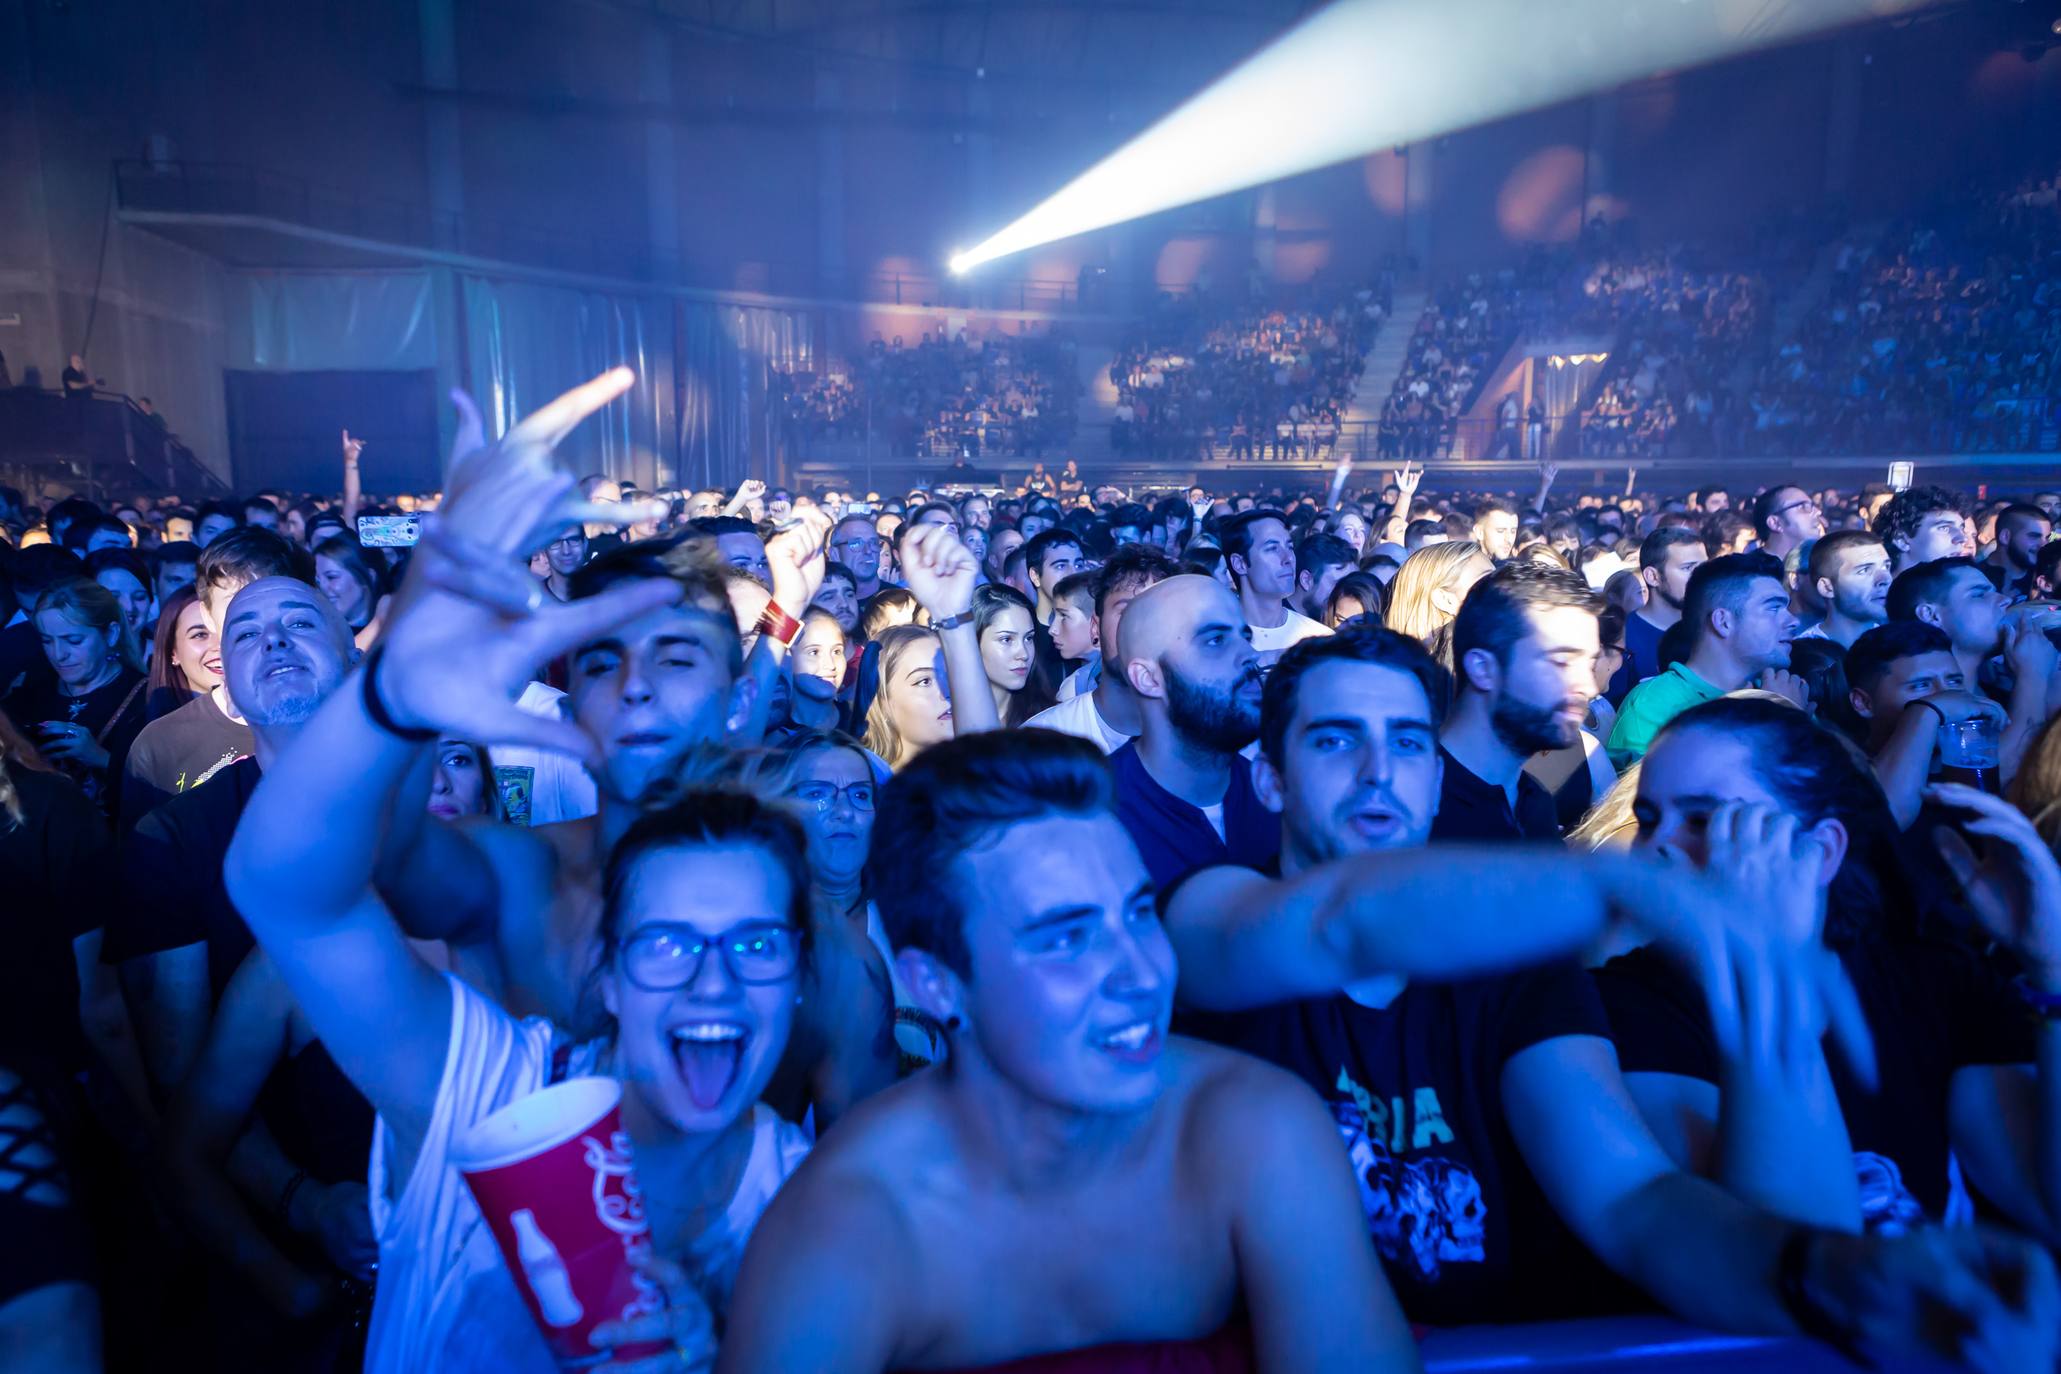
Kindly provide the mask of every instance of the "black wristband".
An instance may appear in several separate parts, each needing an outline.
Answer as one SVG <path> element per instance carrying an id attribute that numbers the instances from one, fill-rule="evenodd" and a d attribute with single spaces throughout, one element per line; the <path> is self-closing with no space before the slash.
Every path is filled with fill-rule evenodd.
<path id="1" fill-rule="evenodd" d="M 1938 719 L 1940 728 L 1946 727 L 1948 723 L 1943 711 L 1935 704 L 1924 698 L 1916 698 L 1909 705 L 1923 707 L 1931 711 Z"/>
<path id="2" fill-rule="evenodd" d="M 1822 1305 L 1810 1291 L 1807 1276 L 1812 1247 L 1829 1233 L 1814 1227 L 1800 1226 L 1793 1230 L 1783 1244 L 1778 1263 L 1778 1295 L 1783 1307 L 1803 1335 L 1829 1346 L 1858 1368 L 1872 1370 L 1876 1366 L 1861 1350 L 1857 1336 Z"/>
<path id="3" fill-rule="evenodd" d="M 376 682 L 377 671 L 383 660 L 384 647 L 375 646 L 366 656 L 361 672 L 363 705 L 368 716 L 376 727 L 399 740 L 410 743 L 424 743 L 433 741 L 439 737 L 439 731 L 405 727 L 394 721 L 380 697 Z"/>

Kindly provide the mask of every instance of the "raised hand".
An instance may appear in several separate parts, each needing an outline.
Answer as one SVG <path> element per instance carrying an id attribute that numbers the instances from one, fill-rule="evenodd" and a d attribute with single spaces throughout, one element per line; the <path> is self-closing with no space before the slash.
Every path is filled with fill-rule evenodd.
<path id="1" fill-rule="evenodd" d="M 645 1246 L 632 1253 L 632 1266 L 664 1297 L 662 1310 L 629 1319 L 600 1323 L 590 1336 L 596 1349 L 612 1352 L 621 1347 L 662 1344 L 666 1347 L 661 1354 L 624 1360 L 612 1359 L 599 1367 L 595 1374 L 695 1374 L 712 1369 L 717 1351 L 717 1334 L 709 1305 L 685 1268 Z"/>
<path id="2" fill-rule="evenodd" d="M 341 446 L 343 461 L 347 467 L 357 465 L 365 443 L 363 439 L 354 439 L 347 429 L 341 431 Z"/>
<path id="3" fill-rule="evenodd" d="M 396 722 L 464 738 L 506 740 L 591 758 L 593 742 L 569 723 L 516 710 L 514 701 L 540 665 L 639 616 L 677 601 L 680 589 L 669 582 L 629 582 L 587 601 L 551 605 L 525 565 L 544 531 L 589 521 L 623 526 L 647 517 L 646 503 L 589 503 L 577 498 L 577 485 L 553 460 L 552 448 L 583 418 L 626 390 L 633 377 L 622 368 L 562 395 L 517 425 L 498 444 L 486 446 L 477 410 L 460 394 L 461 429 L 443 506 L 427 519 L 407 583 L 382 635 L 375 689 Z"/>
<path id="4" fill-rule="evenodd" d="M 1807 710 L 1810 706 L 1808 683 L 1801 677 L 1785 669 L 1769 668 L 1762 673 L 1760 683 L 1761 689 L 1782 695 L 1798 707 Z"/>
<path id="5" fill-rule="evenodd" d="M 1985 1228 L 1926 1227 L 1898 1237 L 1860 1236 L 1827 1232 L 1815 1237 L 1805 1272 L 1805 1291 L 1864 1346 L 1902 1359 L 1921 1352 L 1991 1374 L 2053 1369 L 2061 1325 L 2061 1292 L 2051 1259 L 2035 1242 Z"/>
<path id="6" fill-rule="evenodd" d="M 827 514 L 817 507 L 797 507 L 782 528 L 766 544 L 767 559 L 772 581 L 773 599 L 787 614 L 799 619 L 820 587 L 827 567 L 827 539 L 833 524 Z"/>
<path id="7" fill-rule="evenodd" d="M 2028 818 L 2010 803 L 1969 786 L 1944 783 L 1927 788 L 1927 798 L 1943 805 L 1975 814 L 1964 829 L 1990 840 L 1979 859 L 1959 832 L 1941 826 L 1935 833 L 1936 842 L 1974 912 L 1987 930 L 2019 956 L 2031 981 L 2044 991 L 2061 991 L 2061 863 Z"/>
<path id="8" fill-rule="evenodd" d="M 725 515 L 734 515 L 744 510 L 754 501 L 762 499 L 767 489 L 763 480 L 748 478 L 741 482 L 737 490 L 726 504 L 724 511 Z"/>
<path id="9" fill-rule="evenodd" d="M 1838 961 L 1820 941 L 1818 894 L 1821 880 L 1813 849 L 1801 843 L 1795 818 L 1772 808 L 1729 802 L 1715 809 L 1706 824 L 1707 859 L 1700 873 L 1679 864 L 1631 916 L 1687 968 L 1703 988 L 1715 1038 L 1725 1054 L 1756 1065 L 1793 1071 L 1805 1064 L 1828 1030 L 1857 1077 L 1872 1083 L 1876 1070 L 1871 1037 L 1858 1001 Z"/>
<path id="10" fill-rule="evenodd" d="M 901 548 L 902 570 L 907 585 L 934 622 L 957 615 L 970 608 L 979 563 L 956 535 L 943 525 L 924 525 L 905 535 Z"/>
<path id="11" fill-rule="evenodd" d="M 2015 681 L 2046 681 L 2052 677 L 2061 661 L 2061 653 L 2047 637 L 2043 616 L 2026 615 L 2018 618 L 2006 637 L 2004 657 Z"/>
<path id="12" fill-rule="evenodd" d="M 1424 470 L 1421 465 L 1413 470 L 1407 458 L 1403 467 L 1391 472 L 1392 483 L 1399 488 L 1401 496 L 1398 507 L 1406 509 L 1422 481 Z"/>

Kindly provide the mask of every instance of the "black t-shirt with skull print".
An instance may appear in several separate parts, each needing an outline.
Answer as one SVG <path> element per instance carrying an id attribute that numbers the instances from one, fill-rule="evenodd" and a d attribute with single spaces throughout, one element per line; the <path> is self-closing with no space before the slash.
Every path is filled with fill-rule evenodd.
<path id="1" fill-rule="evenodd" d="M 1603 1268 L 1560 1220 L 1533 1177 L 1506 1122 L 1501 1091 L 1502 1066 L 1528 1047 L 1562 1036 L 1609 1036 L 1608 1022 L 1593 986 L 1578 965 L 1567 963 L 1450 984 L 1411 984 L 1386 1008 L 1365 1007 L 1347 993 L 1234 1014 L 1181 1014 L 1174 1029 L 1257 1055 L 1300 1075 L 1329 1103 L 1353 1163 L 1367 1220 L 1391 1283 L 1411 1321 L 1431 1325 L 1530 1320 L 1649 1309 L 1652 1304 Z"/>

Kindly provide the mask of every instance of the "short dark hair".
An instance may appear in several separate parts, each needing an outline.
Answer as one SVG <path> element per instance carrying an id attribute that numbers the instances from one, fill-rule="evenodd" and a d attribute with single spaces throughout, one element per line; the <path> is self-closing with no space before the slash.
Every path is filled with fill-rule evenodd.
<path id="1" fill-rule="evenodd" d="M 1663 524 L 1652 531 L 1640 542 L 1637 559 L 1640 571 L 1650 568 L 1657 569 L 1664 567 L 1670 550 L 1693 545 L 1708 549 L 1702 531 L 1692 526 Z"/>
<path id="2" fill-rule="evenodd" d="M 1821 578 L 1834 577 L 1839 556 L 1848 550 L 1869 546 L 1883 547 L 1882 537 L 1870 531 L 1855 529 L 1834 530 L 1812 543 L 1807 566 L 1807 576 L 1813 585 Z"/>
<path id="3" fill-rule="evenodd" d="M 274 531 L 262 527 L 240 526 L 224 533 L 199 553 L 196 564 L 197 593 L 206 599 L 212 591 L 273 576 L 286 576 L 314 586 L 316 579 L 313 554 Z"/>
<path id="4" fill-rule="evenodd" d="M 1913 539 L 1924 520 L 1937 513 L 1948 512 L 1963 516 L 1967 515 L 1967 501 L 1960 493 L 1940 486 L 1918 486 L 1897 493 L 1877 512 L 1873 527 L 1885 544 L 1894 564 L 1900 564 L 1903 555 L 1897 543 L 1899 536 L 1907 543 Z"/>
<path id="5" fill-rule="evenodd" d="M 734 571 L 717 554 L 712 542 L 687 530 L 623 544 L 602 551 L 568 577 L 570 597 L 575 600 L 591 598 L 623 582 L 637 580 L 673 580 L 687 593 L 687 600 L 704 610 L 720 611 L 720 618 L 733 625 L 727 588 Z"/>
<path id="6" fill-rule="evenodd" d="M 710 538 L 742 534 L 760 538 L 759 526 L 746 517 L 718 515 L 697 518 L 688 522 L 683 528 L 688 535 Z"/>
<path id="7" fill-rule="evenodd" d="M 855 573 L 847 566 L 833 559 L 826 561 L 824 576 L 826 582 L 833 577 L 840 578 L 851 586 L 856 597 L 857 581 Z"/>
<path id="8" fill-rule="evenodd" d="M 2049 525 L 2051 528 L 2052 521 L 2045 511 L 2035 505 L 2019 502 L 2005 506 L 1997 515 L 1997 522 L 2000 527 L 2007 520 L 2021 523 L 2031 521 Z"/>
<path id="9" fill-rule="evenodd" d="M 80 578 L 82 565 L 77 557 L 55 544 L 41 544 L 13 550 L 11 559 L 6 569 L 7 577 L 22 612 L 31 612 L 35 603 L 45 591 L 59 582 Z"/>
<path id="10" fill-rule="evenodd" d="M 893 947 L 923 950 L 966 980 L 973 976 L 964 920 L 979 895 L 965 892 L 955 873 L 960 857 L 1020 824 L 1047 816 L 1110 815 L 1114 805 L 1114 783 L 1102 752 L 1088 741 L 1037 728 L 964 735 L 932 746 L 911 758 L 881 790 L 866 877 Z"/>
<path id="11" fill-rule="evenodd" d="M 1767 577 L 1786 587 L 1781 560 L 1767 553 L 1755 552 L 1724 555 L 1706 561 L 1692 573 L 1685 589 L 1682 623 L 1687 626 L 1687 651 L 1692 653 L 1708 632 L 1710 612 L 1719 608 L 1737 611 L 1742 607 L 1752 582 Z"/>
<path id="12" fill-rule="evenodd" d="M 1802 492 L 1808 500 L 1808 492 L 1793 483 L 1782 483 L 1771 487 L 1756 496 L 1751 507 L 1751 519 L 1753 528 L 1757 537 L 1764 540 L 1770 531 L 1770 522 L 1778 512 L 1778 498 L 1784 493 L 1790 491 Z"/>
<path id="13" fill-rule="evenodd" d="M 1094 573 L 1094 608 L 1098 621 L 1103 615 L 1109 598 L 1116 591 L 1136 583 L 1152 585 L 1176 575 L 1181 571 L 1180 563 L 1149 544 L 1138 543 L 1119 547 Z"/>
<path id="14" fill-rule="evenodd" d="M 1893 620 L 1888 623 L 1873 627 L 1861 634 L 1847 650 L 1845 668 L 1848 685 L 1871 693 L 1892 665 L 1898 660 L 1934 652 L 1952 653 L 1951 640 L 1943 630 L 1933 625 L 1915 620 Z"/>
<path id="15" fill-rule="evenodd" d="M 1050 591 L 1053 601 L 1089 606 L 1092 610 L 1095 589 L 1100 570 L 1088 570 L 1074 573 L 1063 579 Z"/>
<path id="16" fill-rule="evenodd" d="M 134 537 L 128 525 L 112 515 L 96 511 L 89 515 L 73 521 L 66 527 L 62 541 L 66 550 L 83 555 L 87 543 L 94 534 L 104 531 L 117 532 L 122 536 L 125 546 L 133 546 Z"/>
<path id="17" fill-rule="evenodd" d="M 1358 555 L 1352 545 L 1339 536 L 1321 533 L 1312 533 L 1303 537 L 1295 546 L 1296 564 L 1298 578 L 1304 573 L 1310 573 L 1314 581 L 1327 568 L 1342 565 L 1357 567 Z"/>
<path id="18" fill-rule="evenodd" d="M 1520 514 L 1519 508 L 1513 500 L 1499 496 L 1489 496 L 1478 502 L 1473 509 L 1473 520 L 1477 524 L 1493 512 L 1515 516 Z"/>
<path id="19" fill-rule="evenodd" d="M 199 525 L 212 516 L 224 516 L 240 526 L 245 524 L 242 503 L 218 500 L 204 502 L 193 512 L 193 521 L 197 534 Z"/>
<path id="20" fill-rule="evenodd" d="M 1281 764 L 1286 730 L 1295 713 L 1302 677 L 1325 663 L 1342 661 L 1375 664 L 1415 677 L 1425 692 L 1434 729 L 1443 726 L 1450 690 L 1448 674 L 1417 639 L 1377 625 L 1359 624 L 1340 627 L 1334 634 L 1305 638 L 1287 649 L 1266 676 L 1262 696 L 1259 742 L 1261 753 L 1278 768 Z"/>
<path id="21" fill-rule="evenodd" d="M 1062 545 L 1069 545 L 1079 548 L 1083 547 L 1081 537 L 1069 528 L 1056 524 L 1050 528 L 1041 531 L 1022 546 L 1027 571 L 1041 571 L 1044 561 L 1051 548 Z"/>
<path id="22" fill-rule="evenodd" d="M 924 502 L 911 511 L 903 522 L 905 526 L 914 526 L 924 516 L 931 513 L 944 513 L 955 526 L 960 522 L 959 509 L 947 501 L 937 500 L 930 500 Z"/>
<path id="23" fill-rule="evenodd" d="M 1498 664 L 1507 666 L 1509 652 L 1529 631 L 1528 616 L 1533 611 L 1561 608 L 1579 609 L 1594 615 L 1600 601 L 1583 576 L 1564 568 L 1529 560 L 1512 560 L 1474 584 L 1460 605 L 1451 630 L 1453 660 L 1457 668 L 1467 653 L 1480 648 L 1491 653 Z M 1465 686 L 1465 672 L 1456 672 L 1457 685 Z"/>
<path id="24" fill-rule="evenodd" d="M 1990 575 L 1976 559 L 1966 556 L 1949 556 L 1906 567 L 1896 575 L 1887 592 L 1886 609 L 1891 621 L 1917 620 L 1917 607 L 1921 604 L 1939 604 L 1947 594 L 1955 572 L 1964 568 Z"/>
<path id="25" fill-rule="evenodd" d="M 1142 532 L 1154 523 L 1153 512 L 1141 503 L 1131 502 L 1119 505 L 1109 514 L 1108 523 L 1111 528 L 1136 528 Z"/>
<path id="26" fill-rule="evenodd" d="M 179 541 L 172 543 L 162 544 L 147 553 L 146 560 L 150 566 L 154 577 L 166 567 L 174 565 L 196 566 L 200 552 L 196 546 L 189 541 Z"/>
<path id="27" fill-rule="evenodd" d="M 1215 532 L 1219 546 L 1228 560 L 1233 557 L 1249 559 L 1253 541 L 1252 529 L 1259 521 L 1270 519 L 1280 522 L 1285 531 L 1288 527 L 1288 518 L 1282 510 L 1271 507 L 1256 507 L 1250 510 L 1231 514 L 1216 522 Z M 1234 582 L 1241 581 L 1234 567 L 1231 574 Z"/>

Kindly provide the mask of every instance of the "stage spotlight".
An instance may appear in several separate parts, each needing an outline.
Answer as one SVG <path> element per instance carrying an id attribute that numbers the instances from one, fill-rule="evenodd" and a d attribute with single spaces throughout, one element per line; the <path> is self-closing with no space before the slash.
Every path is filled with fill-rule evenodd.
<path id="1" fill-rule="evenodd" d="M 1686 0 L 1666 4 L 1645 0 L 1335 0 L 993 236 L 950 260 L 953 273 L 1045 243 L 1573 98 L 1595 90 L 1923 7 L 1932 0 Z"/>
<path id="2" fill-rule="evenodd" d="M 948 271 L 955 276 L 964 275 L 978 261 L 968 251 L 962 250 L 953 254 L 948 261 Z"/>

